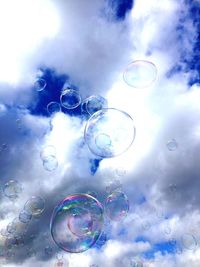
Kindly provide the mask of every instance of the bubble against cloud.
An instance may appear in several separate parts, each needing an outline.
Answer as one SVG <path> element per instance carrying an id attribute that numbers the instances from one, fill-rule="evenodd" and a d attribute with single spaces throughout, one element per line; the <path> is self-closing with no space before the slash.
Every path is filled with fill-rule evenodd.
<path id="1" fill-rule="evenodd" d="M 3 187 L 3 192 L 6 197 L 13 199 L 19 197 L 19 196 L 22 191 L 22 187 L 21 183 L 20 183 L 16 180 L 11 180 L 7 182 Z"/>
<path id="2" fill-rule="evenodd" d="M 62 200 L 54 210 L 51 220 L 51 230 L 52 236 L 56 244 L 62 249 L 68 252 L 75 253 L 83 252 L 87 250 L 95 244 L 101 233 L 103 224 L 103 209 L 99 201 L 93 197 L 86 194 L 74 194 L 76 195 L 71 195 Z"/>
<path id="3" fill-rule="evenodd" d="M 66 89 L 61 93 L 60 100 L 61 104 L 64 108 L 69 109 L 74 109 L 80 105 L 81 101 L 81 97 L 78 91 L 73 89 Z"/>
<path id="4" fill-rule="evenodd" d="M 44 169 L 50 172 L 55 170 L 55 168 L 56 170 L 58 166 L 58 162 L 56 157 L 54 156 L 50 156 L 46 157 L 43 161 L 43 165 Z"/>
<path id="5" fill-rule="evenodd" d="M 178 144 L 176 140 L 174 139 L 172 139 L 167 142 L 167 147 L 169 151 L 174 151 L 178 148 Z"/>
<path id="6" fill-rule="evenodd" d="M 107 108 L 109 109 L 104 109 L 93 114 L 88 121 L 86 125 L 84 134 L 85 140 L 89 148 L 92 153 L 98 156 L 107 158 L 117 156 L 124 152 L 130 147 L 134 140 L 135 136 L 135 128 L 133 120 L 128 114 L 120 110 L 112 108 Z"/>
<path id="7" fill-rule="evenodd" d="M 45 202 L 43 198 L 38 196 L 33 196 L 25 203 L 24 208 L 24 210 L 31 214 L 35 216 L 35 215 L 39 215 L 44 211 L 45 207 Z"/>
<path id="8" fill-rule="evenodd" d="M 50 156 L 56 156 L 56 148 L 52 145 L 47 145 L 43 147 L 40 153 L 40 156 L 43 161 L 44 159 L 49 157 Z"/>
<path id="9" fill-rule="evenodd" d="M 106 200 L 105 205 L 105 211 L 108 218 L 114 221 L 120 221 L 125 218 L 129 210 L 129 202 L 127 197 L 123 192 L 119 191 L 115 191 L 109 195 Z"/>
<path id="10" fill-rule="evenodd" d="M 197 241 L 195 237 L 192 234 L 186 233 L 182 235 L 181 239 L 181 243 L 183 247 L 184 248 L 189 250 L 193 250 L 196 249 L 197 245 Z"/>
<path id="11" fill-rule="evenodd" d="M 19 220 L 23 223 L 29 223 L 31 221 L 32 215 L 32 214 L 24 210 L 22 210 L 19 214 Z"/>
<path id="12" fill-rule="evenodd" d="M 129 86 L 137 88 L 144 88 L 149 86 L 153 84 L 153 82 L 155 82 L 157 75 L 157 70 L 156 66 L 152 62 L 145 60 L 136 60 L 129 64 L 125 69 L 123 73 L 123 78 L 124 80 Z"/>

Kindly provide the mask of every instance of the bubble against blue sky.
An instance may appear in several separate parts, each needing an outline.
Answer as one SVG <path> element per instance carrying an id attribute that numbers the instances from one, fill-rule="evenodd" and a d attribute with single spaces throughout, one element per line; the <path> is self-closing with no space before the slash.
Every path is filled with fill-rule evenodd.
<path id="1" fill-rule="evenodd" d="M 127 215 L 129 210 L 129 202 L 127 196 L 121 191 L 115 190 L 117 191 L 112 192 L 107 198 L 105 204 L 105 211 L 108 218 L 114 221 L 120 221 L 124 219 Z"/>
<path id="2" fill-rule="evenodd" d="M 124 80 L 129 86 L 137 88 L 144 88 L 150 86 L 155 82 L 157 75 L 157 70 L 156 66 L 152 62 L 145 60 L 136 60 L 129 64 L 125 69 L 123 74 L 123 78 Z"/>
<path id="3" fill-rule="evenodd" d="M 20 196 L 18 195 L 20 195 L 22 191 L 22 187 L 21 183 L 20 183 L 16 180 L 9 180 L 5 185 L 4 183 L 3 189 L 4 195 L 9 198 L 14 199 L 18 197 Z"/>
<path id="4" fill-rule="evenodd" d="M 45 80 L 43 78 L 39 78 L 35 80 L 37 81 L 34 82 L 34 87 L 36 91 L 40 91 L 39 92 L 44 90 L 47 84 Z"/>
<path id="5" fill-rule="evenodd" d="M 25 203 L 24 208 L 24 210 L 33 215 L 39 215 L 44 211 L 45 207 L 45 202 L 43 198 L 39 196 L 33 196 Z"/>
<path id="6" fill-rule="evenodd" d="M 76 195 L 71 195 L 62 200 L 54 210 L 51 220 L 51 230 L 52 236 L 55 242 L 59 247 L 68 252 L 75 253 L 83 252 L 87 250 L 95 244 L 99 237 L 101 233 L 103 224 L 103 209 L 99 201 L 93 197 L 89 195 L 85 194 L 74 194 Z"/>
<path id="7" fill-rule="evenodd" d="M 135 138 L 135 132 L 136 132 L 134 123 L 132 118 L 126 113 L 120 110 L 112 108 L 103 109 L 93 114 L 88 121 L 86 125 L 84 134 L 85 140 L 89 148 L 92 153 L 98 156 L 107 158 L 112 157 L 118 156 L 124 152 L 130 147 L 133 142 Z"/>
<path id="8" fill-rule="evenodd" d="M 61 107 L 59 103 L 54 101 L 50 102 L 47 106 L 47 110 L 50 115 L 54 114 L 61 111 Z"/>
<path id="9" fill-rule="evenodd" d="M 80 105 L 81 101 L 81 97 L 78 91 L 73 89 L 66 89 L 61 93 L 60 100 L 61 104 L 64 108 L 69 109 L 74 109 L 78 107 Z"/>

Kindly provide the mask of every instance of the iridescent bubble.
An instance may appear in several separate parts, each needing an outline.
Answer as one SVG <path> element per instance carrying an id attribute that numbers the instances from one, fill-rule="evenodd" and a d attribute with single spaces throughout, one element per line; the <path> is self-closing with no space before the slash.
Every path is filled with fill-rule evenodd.
<path id="1" fill-rule="evenodd" d="M 83 252 L 87 250 L 94 245 L 100 236 L 103 224 L 103 209 L 99 201 L 93 197 L 89 195 L 85 194 L 74 194 L 76 195 L 71 195 L 62 200 L 54 210 L 51 220 L 50 228 L 52 236 L 56 244 L 62 249 L 68 252 L 75 253 Z"/>
<path id="2" fill-rule="evenodd" d="M 31 220 L 32 216 L 33 215 L 25 210 L 22 210 L 19 215 L 19 220 L 23 223 L 29 223 Z"/>
<path id="3" fill-rule="evenodd" d="M 46 85 L 46 81 L 44 79 L 40 78 L 39 78 L 35 81 L 34 85 L 34 89 L 35 87 L 36 91 L 43 91 L 45 89 Z"/>
<path id="4" fill-rule="evenodd" d="M 57 102 L 50 102 L 47 106 L 47 110 L 50 115 L 54 114 L 61 111 L 61 107 L 59 103 Z"/>
<path id="5" fill-rule="evenodd" d="M 67 89 L 65 90 L 61 93 L 60 100 L 62 106 L 67 109 L 74 109 L 80 105 L 81 101 L 81 97 L 79 93 L 78 92 L 78 91 L 71 89 Z"/>
<path id="6" fill-rule="evenodd" d="M 33 196 L 25 203 L 24 208 L 24 210 L 33 215 L 36 216 L 40 214 L 44 211 L 45 206 L 45 202 L 43 198 L 37 196 Z"/>
<path id="7" fill-rule="evenodd" d="M 169 151 L 175 151 L 177 149 L 178 145 L 175 139 L 172 139 L 167 142 L 167 147 Z"/>
<path id="8" fill-rule="evenodd" d="M 56 154 L 56 148 L 52 145 L 46 145 L 48 146 L 44 146 L 41 151 L 40 154 L 41 159 L 43 160 L 49 157 L 50 156 L 54 156 L 55 158 Z"/>
<path id="9" fill-rule="evenodd" d="M 22 191 L 22 187 L 20 183 L 16 180 L 10 180 L 10 181 L 6 183 L 3 187 L 3 192 L 5 196 L 12 199 L 16 199 L 18 196 L 19 198 L 19 196 Z"/>
<path id="10" fill-rule="evenodd" d="M 134 140 L 135 136 L 135 127 L 132 118 L 126 113 L 122 111 L 112 108 L 107 109 L 103 109 L 93 114 L 88 121 L 86 125 L 84 134 L 85 140 L 91 152 L 96 155 L 102 157 L 107 158 L 117 156 L 124 152 L 130 147 Z M 123 135 L 121 134 L 123 131 Z"/>
<path id="11" fill-rule="evenodd" d="M 105 210 L 107 217 L 111 220 L 116 221 L 120 221 L 125 218 L 129 210 L 129 202 L 127 197 L 123 192 L 119 191 L 115 191 L 109 195 L 106 200 L 105 205 Z"/>
<path id="12" fill-rule="evenodd" d="M 89 97 L 86 100 L 86 111 L 91 115 L 98 111 L 104 109 L 102 108 L 107 108 L 108 104 L 106 99 L 101 96 L 97 95 L 93 95 Z"/>
<path id="13" fill-rule="evenodd" d="M 144 88 L 150 86 L 155 82 L 157 75 L 157 69 L 155 65 L 152 62 L 144 60 L 136 60 L 129 64 L 125 69 L 123 74 L 123 78 L 124 80 L 129 86 L 137 88 Z"/>
<path id="14" fill-rule="evenodd" d="M 185 249 L 192 250 L 196 249 L 197 245 L 197 241 L 195 237 L 191 234 L 185 234 L 181 237 L 181 241 L 182 245 Z"/>
<path id="15" fill-rule="evenodd" d="M 55 168 L 56 170 L 58 166 L 58 162 L 56 157 L 54 156 L 50 156 L 46 157 L 43 161 L 43 166 L 45 170 L 50 171 L 50 172 L 55 170 Z"/>

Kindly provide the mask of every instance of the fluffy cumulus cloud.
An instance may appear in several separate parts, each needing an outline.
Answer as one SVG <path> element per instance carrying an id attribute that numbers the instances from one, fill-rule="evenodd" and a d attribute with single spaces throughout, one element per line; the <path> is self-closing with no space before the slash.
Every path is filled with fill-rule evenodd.
<path id="1" fill-rule="evenodd" d="M 88 267 L 92 266 L 119 267 L 177 267 L 200 266 L 200 229 L 199 164 L 200 130 L 198 40 L 198 23 L 199 1 L 176 0 L 103 0 L 42 0 L 0 0 L 0 164 L 0 265 L 11 267 L 55 266 Z M 104 206 L 108 193 L 124 193 L 130 208 L 122 220 L 109 220 L 104 208 L 104 221 L 102 233 L 94 246 L 82 253 L 69 253 L 60 249 L 53 240 L 50 230 L 50 222 L 54 208 L 62 199 L 69 195 L 83 193 L 93 194 Z M 120 109 L 132 117 L 136 134 L 133 144 L 121 155 L 108 158 L 93 154 L 85 142 L 85 129 L 89 115 L 85 108 L 84 99 L 97 94 L 105 98 L 109 108 Z M 136 88 L 126 83 L 124 73 L 129 63 L 142 60 L 153 63 L 154 68 L 145 76 L 157 74 L 154 82 L 144 88 Z M 60 105 L 61 94 L 66 87 L 70 87 L 80 95 L 81 104 L 77 107 L 70 109 Z M 25 214 L 22 221 L 19 216 L 34 195 L 44 206 L 44 211 L 29 218 Z M 117 121 L 123 124 L 127 118 L 119 120 L 112 117 L 109 127 L 103 129 L 114 135 L 114 127 Z M 118 137 L 121 143 L 115 145 L 119 148 L 124 147 L 126 136 L 122 129 Z M 123 208 L 120 197 L 111 211 L 115 217 L 118 209 Z M 97 147 L 104 142 L 109 145 L 109 136 L 101 134 L 103 139 L 96 139 Z M 46 107 L 53 102 L 56 106 Z M 77 99 L 73 98 L 71 104 Z"/>

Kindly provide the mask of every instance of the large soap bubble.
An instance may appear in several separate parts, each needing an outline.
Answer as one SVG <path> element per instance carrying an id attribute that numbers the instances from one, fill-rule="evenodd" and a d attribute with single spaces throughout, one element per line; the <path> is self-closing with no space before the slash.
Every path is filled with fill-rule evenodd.
<path id="1" fill-rule="evenodd" d="M 117 156 L 124 152 L 130 147 L 134 140 L 136 131 L 134 126 L 133 119 L 126 113 L 120 110 L 112 108 L 103 109 L 93 114 L 86 124 L 85 130 L 84 134 L 85 140 L 89 148 L 92 153 L 98 156 L 107 158 Z"/>
<path id="2" fill-rule="evenodd" d="M 67 89 L 65 90 L 61 93 L 60 100 L 62 106 L 67 109 L 74 109 L 80 105 L 81 101 L 81 97 L 77 90 L 71 89 Z"/>
<path id="3" fill-rule="evenodd" d="M 125 218 L 129 210 L 129 202 L 127 197 L 123 192 L 119 191 L 115 191 L 109 195 L 106 200 L 105 206 L 105 210 L 106 214 L 110 220 L 116 221 L 120 221 Z"/>
<path id="4" fill-rule="evenodd" d="M 36 216 L 40 214 L 44 211 L 45 206 L 45 202 L 43 198 L 37 196 L 33 196 L 25 203 L 24 208 L 24 210 L 33 215 L 37 215 Z"/>
<path id="5" fill-rule="evenodd" d="M 71 195 L 62 200 L 54 210 L 51 220 L 50 228 L 52 236 L 56 244 L 62 249 L 68 252 L 75 253 L 83 252 L 87 250 L 95 244 L 99 237 L 101 233 L 103 224 L 103 209 L 99 201 L 93 197 L 89 195 L 85 194 L 74 194 L 76 195 Z"/>
<path id="6" fill-rule="evenodd" d="M 12 199 L 16 199 L 22 191 L 22 185 L 16 180 L 11 180 L 7 182 L 3 187 L 3 191 L 5 196 Z"/>
<path id="7" fill-rule="evenodd" d="M 46 81 L 42 78 L 38 78 L 34 83 L 34 87 L 36 90 L 37 91 L 43 91 L 45 88 L 47 84 L 46 85 Z"/>
<path id="8" fill-rule="evenodd" d="M 144 88 L 149 86 L 153 84 L 153 83 L 156 79 L 157 75 L 157 69 L 155 65 L 152 62 L 144 60 L 136 60 L 129 64 L 124 71 L 123 76 L 124 81 L 130 86 L 132 87 L 139 88 Z"/>
<path id="9" fill-rule="evenodd" d="M 106 99 L 101 96 L 97 95 L 93 95 L 89 97 L 86 100 L 86 108 L 87 112 L 91 115 L 100 110 L 104 108 L 107 108 L 108 104 Z"/>

